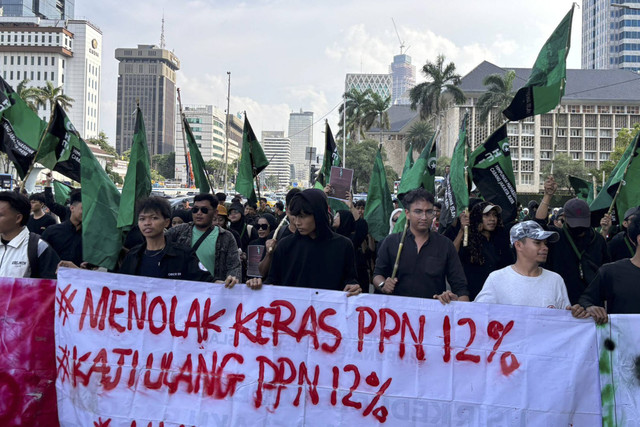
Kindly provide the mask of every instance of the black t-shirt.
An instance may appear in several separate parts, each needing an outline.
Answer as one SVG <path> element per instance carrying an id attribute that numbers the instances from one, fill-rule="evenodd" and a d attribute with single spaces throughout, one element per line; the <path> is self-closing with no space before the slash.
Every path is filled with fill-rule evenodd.
<path id="1" fill-rule="evenodd" d="M 633 257 L 635 252 L 635 248 L 626 234 L 625 229 L 615 235 L 607 244 L 607 246 L 612 262 L 627 258 Z"/>
<path id="2" fill-rule="evenodd" d="M 164 277 L 161 275 L 160 262 L 162 258 L 162 253 L 164 249 L 151 251 L 149 250 L 145 250 L 143 255 L 142 255 L 138 270 L 138 274 L 141 276 L 152 277 Z"/>
<path id="3" fill-rule="evenodd" d="M 610 314 L 640 314 L 640 269 L 631 262 L 630 259 L 625 259 L 603 265 L 599 270 L 595 278 L 589 285 L 580 298 L 580 304 L 586 308 L 593 305 L 600 306 L 604 306 L 605 300 L 607 304 L 607 312 Z"/>
<path id="4" fill-rule="evenodd" d="M 51 226 L 56 224 L 56 220 L 49 214 L 46 214 L 41 217 L 42 218 L 36 219 L 31 215 L 28 221 L 27 227 L 30 231 L 41 235 L 47 227 Z"/>

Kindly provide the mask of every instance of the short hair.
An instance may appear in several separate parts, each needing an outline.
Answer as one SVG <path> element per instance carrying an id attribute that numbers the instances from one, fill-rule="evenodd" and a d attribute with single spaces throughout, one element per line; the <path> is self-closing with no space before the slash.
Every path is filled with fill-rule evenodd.
<path id="1" fill-rule="evenodd" d="M 31 201 L 35 201 L 45 204 L 46 200 L 44 195 L 45 194 L 41 192 L 39 193 L 34 193 L 30 195 L 28 200 L 31 202 Z"/>
<path id="2" fill-rule="evenodd" d="M 419 188 L 408 192 L 405 194 L 403 200 L 402 198 L 402 203 L 405 209 L 409 210 L 412 204 L 418 201 L 423 200 L 429 203 L 434 204 L 434 195 L 422 188 Z"/>
<path id="3" fill-rule="evenodd" d="M 267 200 L 265 197 L 261 197 L 260 196 L 259 201 L 262 202 L 264 201 L 266 204 Z"/>
<path id="4" fill-rule="evenodd" d="M 22 217 L 20 225 L 22 226 L 26 225 L 29 219 L 30 215 L 30 202 L 25 195 L 18 193 L 14 191 L 4 191 L 0 193 L 0 200 L 8 203 L 11 209 L 17 213 L 22 215 Z"/>
<path id="5" fill-rule="evenodd" d="M 302 213 L 310 215 L 314 215 L 314 211 L 313 207 L 309 201 L 299 193 L 294 195 L 290 201 L 288 210 L 290 214 L 296 216 Z"/>
<path id="6" fill-rule="evenodd" d="M 138 215 L 144 212 L 156 212 L 160 214 L 163 218 L 167 219 L 171 219 L 171 208 L 170 204 L 166 198 L 155 196 L 151 196 L 146 198 L 142 199 L 138 202 L 137 209 Z"/>
<path id="7" fill-rule="evenodd" d="M 354 207 L 366 207 L 366 201 L 362 199 L 359 199 L 361 200 L 357 200 L 354 204 Z"/>
<path id="8" fill-rule="evenodd" d="M 433 203 L 435 209 L 440 209 L 441 211 L 442 207 L 442 203 L 437 201 Z"/>
<path id="9" fill-rule="evenodd" d="M 284 211 L 284 205 L 281 201 L 277 201 L 275 204 L 275 207 L 282 211 Z"/>
<path id="10" fill-rule="evenodd" d="M 82 202 L 81 193 L 81 189 L 78 188 L 71 191 L 69 198 L 69 202 L 71 206 L 77 203 L 81 203 Z"/>
<path id="11" fill-rule="evenodd" d="M 227 197 L 225 193 L 221 192 L 219 192 L 215 194 L 216 198 L 218 199 L 219 203 L 223 203 L 225 202 Z"/>
<path id="12" fill-rule="evenodd" d="M 640 215 L 634 215 L 630 221 L 630 223 L 628 229 L 628 234 L 630 239 L 634 244 L 637 243 L 637 239 L 640 234 Z"/>
<path id="13" fill-rule="evenodd" d="M 291 188 L 293 189 L 289 190 L 285 197 L 285 204 L 288 208 L 290 205 L 291 200 L 294 196 L 302 191 L 300 188 Z"/>
<path id="14" fill-rule="evenodd" d="M 209 201 L 211 205 L 211 206 L 214 210 L 217 209 L 218 203 L 219 205 L 218 199 L 211 194 L 209 193 L 200 193 L 194 196 L 194 203 L 196 202 L 205 201 Z"/>
<path id="15" fill-rule="evenodd" d="M 245 209 L 248 206 L 254 209 L 255 210 L 257 210 L 257 206 L 255 202 L 249 201 L 247 201 L 244 205 Z"/>

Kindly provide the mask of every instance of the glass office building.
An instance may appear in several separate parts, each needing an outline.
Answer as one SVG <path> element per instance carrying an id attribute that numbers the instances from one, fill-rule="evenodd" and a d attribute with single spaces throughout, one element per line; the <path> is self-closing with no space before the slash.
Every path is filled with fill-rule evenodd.
<path id="1" fill-rule="evenodd" d="M 74 19 L 74 6 L 75 0 L 0 0 L 0 15 L 12 17 L 39 17 L 45 19 Z"/>

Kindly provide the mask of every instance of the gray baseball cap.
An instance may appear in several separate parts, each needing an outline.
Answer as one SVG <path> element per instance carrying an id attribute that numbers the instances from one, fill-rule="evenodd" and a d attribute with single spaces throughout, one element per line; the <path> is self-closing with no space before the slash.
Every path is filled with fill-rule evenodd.
<path id="1" fill-rule="evenodd" d="M 559 237 L 558 233 L 554 231 L 545 231 L 539 223 L 530 220 L 528 221 L 520 222 L 513 226 L 510 231 L 510 239 L 511 245 L 520 240 L 526 237 L 537 240 L 547 240 L 552 243 L 558 241 Z"/>
<path id="2" fill-rule="evenodd" d="M 640 213 L 640 207 L 632 207 L 627 210 L 624 215 L 623 220 L 627 220 L 632 216 L 634 216 Z"/>
<path id="3" fill-rule="evenodd" d="M 569 227 L 589 227 L 591 222 L 590 215 L 591 213 L 588 204 L 583 200 L 576 198 L 574 198 L 567 201 L 564 206 L 564 210 L 565 220 Z"/>

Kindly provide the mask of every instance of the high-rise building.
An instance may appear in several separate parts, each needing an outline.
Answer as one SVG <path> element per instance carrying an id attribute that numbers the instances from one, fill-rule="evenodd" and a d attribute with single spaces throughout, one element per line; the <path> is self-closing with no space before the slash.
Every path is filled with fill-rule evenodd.
<path id="1" fill-rule="evenodd" d="M 0 0 L 0 16 L 11 17 L 38 17 L 44 19 L 59 20 L 74 19 L 74 6 L 75 0 Z"/>
<path id="2" fill-rule="evenodd" d="M 269 165 L 261 174 L 265 181 L 271 176 L 277 176 L 278 188 L 286 188 L 290 182 L 290 171 L 291 143 L 290 139 L 284 137 L 284 131 L 262 131 L 261 144 L 266 157 L 270 161 Z"/>
<path id="3" fill-rule="evenodd" d="M 352 89 L 356 89 L 361 92 L 363 92 L 370 89 L 384 98 L 392 96 L 392 78 L 391 74 L 347 74 L 345 81 L 345 93 Z"/>
<path id="4" fill-rule="evenodd" d="M 73 99 L 72 105 L 68 113 L 70 119 L 82 137 L 89 138 L 97 136 L 100 130 L 99 112 L 100 106 L 102 31 L 91 22 L 84 20 L 46 20 L 35 17 L 0 17 L 0 63 L 3 77 L 15 90 L 24 79 L 28 80 L 27 86 L 42 87 L 51 82 L 55 88 L 62 87 L 63 93 Z M 48 104 L 38 109 L 39 116 L 45 120 L 49 119 L 51 113 Z"/>
<path id="5" fill-rule="evenodd" d="M 171 51 L 152 45 L 138 45 L 138 48 L 118 48 L 115 52 L 115 58 L 119 61 L 118 76 L 116 130 L 116 149 L 121 154 L 132 146 L 135 122 L 134 112 L 138 101 L 143 114 L 150 155 L 165 154 L 174 151 L 176 106 L 176 72 L 180 67 L 180 63 L 177 57 Z"/>
<path id="6" fill-rule="evenodd" d="M 228 113 L 228 129 L 227 129 L 229 138 L 228 145 L 228 163 L 232 163 L 238 159 L 240 155 L 242 145 L 243 121 L 242 115 L 239 113 L 235 115 Z"/>
<path id="7" fill-rule="evenodd" d="M 411 57 L 405 54 L 394 55 L 394 59 L 390 67 L 390 71 L 392 78 L 392 105 L 406 105 L 411 103 L 409 96 L 408 91 L 415 86 L 416 78 L 416 67 L 411 64 Z"/>
<path id="8" fill-rule="evenodd" d="M 640 43 L 640 21 L 637 17 L 640 11 L 638 1 L 623 1 L 615 2 L 611 0 L 582 0 L 582 42 L 581 69 L 605 69 L 620 68 L 640 72 L 640 54 L 638 50 Z M 628 4 L 636 4 L 634 8 L 629 7 Z"/>
<path id="9" fill-rule="evenodd" d="M 225 114 L 212 105 L 184 105 L 183 112 L 190 126 L 196 143 L 200 151 L 204 161 L 215 160 L 222 162 L 224 158 L 225 142 Z M 182 183 L 187 183 L 187 178 L 185 158 L 185 145 L 188 152 L 188 146 L 183 138 L 182 121 L 179 110 L 176 112 L 176 133 L 175 156 L 175 179 L 179 179 Z M 218 178 L 216 175 L 216 181 L 221 181 Z"/>
<path id="10" fill-rule="evenodd" d="M 291 142 L 291 164 L 293 164 L 295 169 L 295 179 L 299 182 L 307 182 L 309 177 L 309 160 L 306 159 L 306 149 L 313 146 L 313 112 L 304 112 L 301 108 L 299 113 L 294 112 L 290 113 L 290 117 L 288 129 L 288 137 Z"/>

